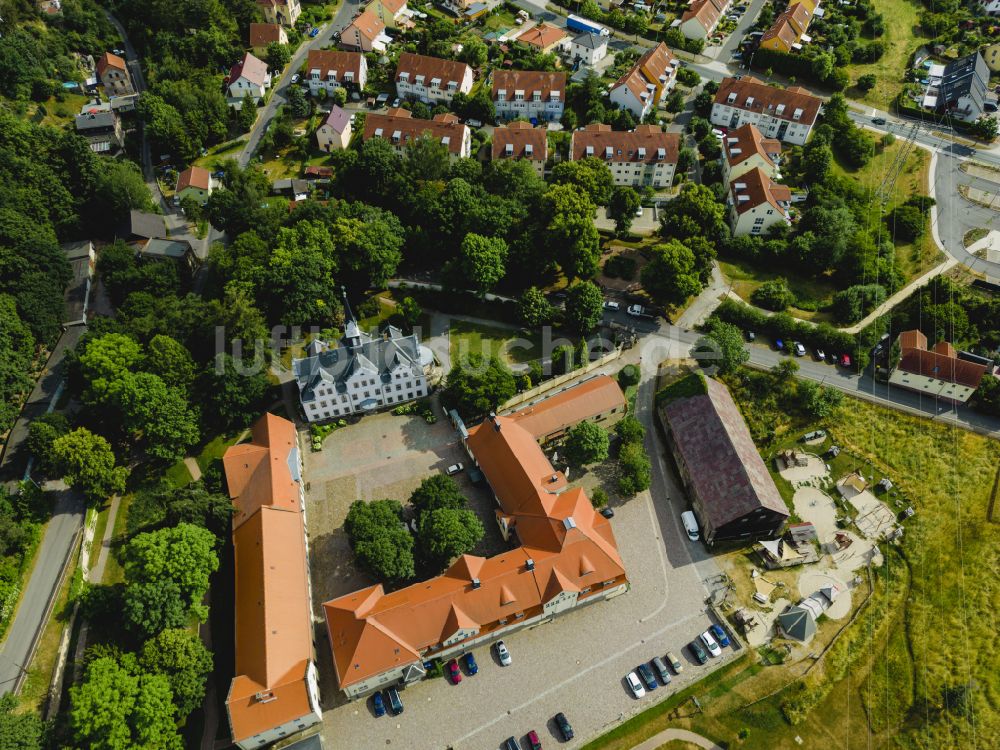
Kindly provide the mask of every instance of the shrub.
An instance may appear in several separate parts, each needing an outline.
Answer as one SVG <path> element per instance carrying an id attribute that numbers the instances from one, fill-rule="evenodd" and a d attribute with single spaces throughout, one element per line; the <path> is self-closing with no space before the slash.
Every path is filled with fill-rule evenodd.
<path id="1" fill-rule="evenodd" d="M 617 379 L 620 386 L 624 389 L 639 383 L 641 376 L 640 370 L 638 366 L 629 364 L 625 366 L 619 371 Z"/>
<path id="2" fill-rule="evenodd" d="M 604 275 L 613 278 L 620 278 L 626 280 L 633 280 L 636 274 L 637 264 L 633 258 L 619 254 L 608 259 L 605 263 L 603 269 Z"/>
<path id="3" fill-rule="evenodd" d="M 593 508 L 599 509 L 607 505 L 608 499 L 606 492 L 600 488 L 595 488 L 591 493 L 590 497 Z"/>
<path id="4" fill-rule="evenodd" d="M 785 279 L 779 278 L 765 282 L 753 292 L 751 299 L 753 303 L 766 309 L 778 312 L 783 311 L 795 302 L 795 295 L 789 288 Z"/>

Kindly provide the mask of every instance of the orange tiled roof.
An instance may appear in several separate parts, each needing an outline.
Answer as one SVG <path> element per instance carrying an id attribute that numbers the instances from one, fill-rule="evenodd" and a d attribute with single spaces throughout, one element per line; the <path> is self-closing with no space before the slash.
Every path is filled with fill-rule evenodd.
<path id="1" fill-rule="evenodd" d="M 625 408 L 627 404 L 624 394 L 614 379 L 606 375 L 598 375 L 568 388 L 535 404 L 522 408 L 512 415 L 520 426 L 527 430 L 535 439 L 539 440 L 584 420 L 593 418 L 617 408 Z"/>
<path id="2" fill-rule="evenodd" d="M 948 341 L 939 341 L 928 351 L 926 336 L 918 330 L 900 332 L 898 339 L 901 353 L 898 369 L 925 377 L 952 383 L 975 389 L 988 369 L 986 365 L 957 358 L 956 348 Z"/>
<path id="3" fill-rule="evenodd" d="M 449 118 L 426 120 L 412 117 L 410 112 L 401 108 L 387 110 L 387 114 L 368 114 L 362 139 L 366 141 L 373 137 L 380 136 L 390 141 L 398 131 L 400 143 L 412 141 L 426 134 L 439 140 L 448 137 L 447 147 L 450 153 L 461 154 L 466 126 Z"/>
<path id="4" fill-rule="evenodd" d="M 613 163 L 630 163 L 641 162 L 649 164 L 666 163 L 677 163 L 680 146 L 680 135 L 676 133 L 665 133 L 656 125 L 639 125 L 633 132 L 613 131 L 605 124 L 592 124 L 573 133 L 571 141 L 571 160 L 579 160 L 588 156 L 587 147 L 592 149 L 591 156 Z M 611 158 L 607 157 L 607 148 L 611 148 Z M 660 157 L 661 148 L 664 154 Z"/>
<path id="5" fill-rule="evenodd" d="M 561 28 L 544 23 L 540 23 L 524 32 L 515 39 L 515 41 L 534 46 L 540 49 L 544 50 L 556 44 L 568 36 Z"/>
<path id="6" fill-rule="evenodd" d="M 395 80 L 399 82 L 401 74 L 409 72 L 409 83 L 414 83 L 418 75 L 423 75 L 427 86 L 429 86 L 432 79 L 440 79 L 443 88 L 450 82 L 461 84 L 466 74 L 470 69 L 467 63 L 405 52 L 400 54 L 397 66 Z"/>
<path id="7" fill-rule="evenodd" d="M 544 162 L 547 158 L 547 132 L 545 128 L 534 128 L 529 123 L 522 121 L 514 121 L 507 127 L 497 127 L 494 131 L 492 145 L 492 156 L 493 160 L 509 158 Z M 508 143 L 511 147 L 511 153 L 507 152 Z M 528 146 L 532 147 L 529 152 Z"/>
<path id="8" fill-rule="evenodd" d="M 297 458 L 290 454 L 298 449 L 295 430 L 293 423 L 272 414 L 266 414 L 252 426 L 252 442 L 236 445 L 227 450 L 223 460 L 230 495 L 236 507 L 233 522 L 234 529 L 247 520 L 262 506 L 273 506 L 288 510 L 300 510 L 299 484 L 293 470 L 297 473 Z"/>
<path id="9" fill-rule="evenodd" d="M 353 27 L 357 29 L 361 35 L 372 41 L 374 41 L 385 29 L 385 24 L 371 9 L 367 9 L 353 21 L 348 28 Z"/>
<path id="10" fill-rule="evenodd" d="M 790 202 L 791 194 L 789 187 L 774 182 L 760 167 L 755 167 L 733 181 L 730 186 L 733 203 L 738 213 L 742 213 L 768 202 L 775 210 L 784 213 L 785 209 L 778 202 Z"/>
<path id="11" fill-rule="evenodd" d="M 740 79 L 729 77 L 722 80 L 713 103 L 764 114 L 781 119 L 809 124 L 815 122 L 822 101 L 803 88 L 795 86 L 783 89 L 768 85 L 748 75 Z M 802 111 L 797 119 L 793 116 L 798 109 Z M 728 100 L 734 94 L 732 103 Z"/>
<path id="12" fill-rule="evenodd" d="M 99 76 L 102 76 L 107 68 L 113 68 L 126 71 L 126 62 L 119 56 L 109 52 L 105 52 L 99 59 L 96 65 L 96 69 Z"/>
<path id="13" fill-rule="evenodd" d="M 249 38 L 251 48 L 265 46 L 272 42 L 280 42 L 282 38 L 282 28 L 280 24 L 262 23 L 250 23 Z"/>
<path id="14" fill-rule="evenodd" d="M 506 90 L 508 100 L 513 99 L 514 91 L 523 91 L 526 98 L 531 97 L 535 91 L 540 92 L 542 101 L 549 101 L 553 93 L 557 93 L 563 101 L 567 78 L 566 73 L 558 72 L 525 71 L 515 70 L 498 70 L 494 71 L 492 78 L 492 89 L 491 94 L 493 101 L 497 101 L 498 91 Z"/>
<path id="15" fill-rule="evenodd" d="M 354 76 L 354 81 L 359 82 L 361 73 L 362 53 L 337 50 L 310 50 L 307 57 L 306 71 L 318 70 L 321 78 L 325 79 L 331 72 L 336 72 L 338 80 L 343 81 L 345 72 L 352 72 Z"/>
<path id="16" fill-rule="evenodd" d="M 182 172 L 178 177 L 176 192 L 180 192 L 188 187 L 192 187 L 203 190 L 208 190 L 210 185 L 210 173 L 207 169 L 200 167 L 192 166 Z"/>
<path id="17" fill-rule="evenodd" d="M 724 150 L 729 166 L 735 166 L 750 158 L 754 155 L 758 155 L 773 167 L 776 160 L 781 154 L 781 145 L 779 140 L 764 138 L 757 127 L 751 123 L 729 131 L 724 141 Z"/>
<path id="18" fill-rule="evenodd" d="M 724 8 L 726 7 L 725 0 L 692 0 L 687 11 L 681 17 L 681 22 L 686 22 L 692 18 L 696 18 L 699 24 L 709 33 L 717 24 L 723 13 Z"/>

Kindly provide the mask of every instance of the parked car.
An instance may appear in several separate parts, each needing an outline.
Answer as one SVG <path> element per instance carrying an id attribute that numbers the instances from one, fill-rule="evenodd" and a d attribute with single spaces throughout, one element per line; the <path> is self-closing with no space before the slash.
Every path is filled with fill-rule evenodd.
<path id="1" fill-rule="evenodd" d="M 841 354 L 840 361 L 840 365 L 845 368 L 852 368 L 852 360 L 849 354 Z"/>
<path id="2" fill-rule="evenodd" d="M 872 117 L 872 123 L 876 125 L 882 126 L 886 125 L 886 119 L 881 117 Z"/>
<path id="3" fill-rule="evenodd" d="M 700 537 L 696 518 L 693 512 L 689 510 L 681 512 L 681 517 L 682 525 L 690 541 L 698 541 Z"/>
<path id="4" fill-rule="evenodd" d="M 721 647 L 726 647 L 730 646 L 730 640 L 724 629 L 719 624 L 712 624 L 710 628 L 713 635 Z"/>
<path id="5" fill-rule="evenodd" d="M 456 659 L 453 659 L 446 663 L 446 671 L 453 684 L 459 684 L 462 680 L 462 675 Z"/>
<path id="6" fill-rule="evenodd" d="M 636 670 L 645 685 L 646 689 L 650 691 L 654 690 L 659 686 L 653 673 L 653 672 L 647 664 L 644 663 L 639 665 Z"/>
<path id="7" fill-rule="evenodd" d="M 817 360 L 821 362 L 825 361 L 826 356 L 824 350 L 820 349 L 816 349 L 815 353 Z"/>
<path id="8" fill-rule="evenodd" d="M 530 750 L 541 750 L 542 748 L 537 732 L 535 730 L 531 730 L 527 733 L 526 738 L 528 742 Z"/>
<path id="9" fill-rule="evenodd" d="M 640 205 L 636 210 L 635 213 L 635 217 L 639 217 L 643 216 L 644 212 L 644 208 Z"/>
<path id="10" fill-rule="evenodd" d="M 392 108 L 396 108 L 400 107 L 401 103 L 401 99 L 397 96 L 393 101 L 391 105 Z"/>
<path id="11" fill-rule="evenodd" d="M 666 661 L 668 662 L 675 673 L 679 674 L 683 670 L 683 666 L 681 662 L 674 652 L 668 651 L 665 656 Z"/>
<path id="12" fill-rule="evenodd" d="M 708 655 L 698 640 L 694 640 L 687 645 L 692 655 L 699 664 L 705 664 L 708 659 Z"/>
<path id="13" fill-rule="evenodd" d="M 630 305 L 626 310 L 627 314 L 633 317 L 652 319 L 654 316 L 641 305 Z"/>
<path id="14" fill-rule="evenodd" d="M 665 662 L 662 657 L 657 656 L 652 659 L 651 663 L 655 671 L 661 682 L 665 685 L 669 684 L 671 681 L 671 676 Z"/>
<path id="15" fill-rule="evenodd" d="M 458 462 L 449 466 L 446 470 L 446 474 L 449 476 L 453 476 L 463 471 L 465 466 L 460 462 Z"/>
<path id="16" fill-rule="evenodd" d="M 504 743 L 504 750 L 520 750 L 519 746 L 516 739 L 512 736 L 506 739 Z"/>
<path id="17" fill-rule="evenodd" d="M 471 118 L 466 120 L 466 124 L 471 128 L 475 128 L 477 129 L 482 127 L 483 123 L 477 119 Z"/>
<path id="18" fill-rule="evenodd" d="M 502 666 L 509 666 L 512 660 L 510 653 L 505 644 L 504 641 L 501 640 L 496 642 L 495 649 L 499 660 Z"/>
<path id="19" fill-rule="evenodd" d="M 775 342 L 775 346 L 776 350 L 781 351 L 785 350 L 784 349 L 784 344 L 782 340 L 780 339 L 776 339 Z"/>
<path id="20" fill-rule="evenodd" d="M 478 665 L 473 654 L 470 652 L 464 656 L 466 671 L 471 676 L 478 674 Z"/>
<path id="21" fill-rule="evenodd" d="M 636 699 L 642 698 L 645 694 L 645 690 L 635 672 L 631 672 L 626 676 L 626 680 L 633 695 Z"/>
<path id="22" fill-rule="evenodd" d="M 386 712 L 385 702 L 381 693 L 377 692 L 372 695 L 372 705 L 375 716 L 378 717 L 384 716 Z"/>
<path id="23" fill-rule="evenodd" d="M 606 507 L 601 508 L 599 512 L 605 518 L 609 519 L 613 518 L 615 514 L 613 509 L 608 506 L 604 506 Z"/>
<path id="24" fill-rule="evenodd" d="M 620 302 L 608 300 L 604 302 L 604 308 L 611 311 L 620 311 Z"/>
<path id="25" fill-rule="evenodd" d="M 300 78 L 299 73 L 298 75 L 297 73 L 292 75 L 291 79 L 291 83 L 294 84 L 298 83 Z"/>
<path id="26" fill-rule="evenodd" d="M 320 31 L 319 27 L 312 27 L 309 33 L 309 37 L 311 38 L 315 38 L 320 32 Z"/>
<path id="27" fill-rule="evenodd" d="M 805 356 L 806 352 L 804 345 L 800 342 L 795 341 L 793 345 L 794 347 L 794 351 L 795 355 L 800 357 Z"/>
<path id="28" fill-rule="evenodd" d="M 716 138 L 720 139 L 720 140 L 724 138 L 724 134 L 720 129 L 714 128 L 713 128 L 711 132 Z"/>
<path id="29" fill-rule="evenodd" d="M 396 687 L 392 686 L 385 690 L 385 698 L 392 716 L 402 714 L 404 707 Z"/>
<path id="30" fill-rule="evenodd" d="M 754 331 L 750 330 L 746 331 L 746 337 L 749 342 L 754 342 L 756 337 Z"/>
<path id="31" fill-rule="evenodd" d="M 574 739 L 574 733 L 572 727 L 563 713 L 559 712 L 554 716 L 554 720 L 561 734 L 563 741 L 568 741 Z"/>
<path id="32" fill-rule="evenodd" d="M 709 630 L 707 630 L 701 634 L 700 638 L 703 644 L 707 649 L 710 654 L 714 657 L 721 656 L 721 649 Z"/>

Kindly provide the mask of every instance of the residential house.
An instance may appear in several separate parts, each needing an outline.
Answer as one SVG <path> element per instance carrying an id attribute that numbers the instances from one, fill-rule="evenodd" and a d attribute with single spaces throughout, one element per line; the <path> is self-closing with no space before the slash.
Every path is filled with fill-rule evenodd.
<path id="1" fill-rule="evenodd" d="M 658 125 L 640 125 L 633 132 L 613 131 L 610 125 L 594 123 L 572 133 L 569 158 L 574 161 L 590 157 L 604 161 L 612 173 L 615 184 L 639 187 L 667 188 L 672 185 L 680 148 L 680 135 L 676 133 L 664 133 Z"/>
<path id="2" fill-rule="evenodd" d="M 397 95 L 401 98 L 415 99 L 431 105 L 443 103 L 450 104 L 456 93 L 470 94 L 473 84 L 473 75 L 471 67 L 465 63 L 405 52 L 400 54 L 396 70 L 395 81 Z"/>
<path id="3" fill-rule="evenodd" d="M 75 131 L 87 140 L 91 150 L 101 154 L 114 153 L 120 150 L 124 143 L 124 134 L 120 117 L 109 102 L 85 104 L 75 119 Z"/>
<path id="4" fill-rule="evenodd" d="M 165 220 L 162 215 L 133 209 L 120 227 L 116 229 L 115 236 L 129 244 L 144 243 L 153 238 L 163 238 L 167 236 Z"/>
<path id="5" fill-rule="evenodd" d="M 492 84 L 492 96 L 497 118 L 501 120 L 524 118 L 547 122 L 560 120 L 564 111 L 566 80 L 566 73 L 510 70 L 494 70 Z"/>
<path id="6" fill-rule="evenodd" d="M 592 67 L 608 56 L 608 37 L 587 32 L 580 34 L 571 41 L 569 49 L 570 60 Z"/>
<path id="7" fill-rule="evenodd" d="M 724 542 L 745 542 L 778 536 L 790 513 L 755 445 L 741 413 L 725 384 L 697 373 L 688 376 L 701 382 L 700 393 L 675 399 L 659 407 L 658 411 L 682 480 L 687 490 L 705 542 L 710 546 Z"/>
<path id="8" fill-rule="evenodd" d="M 791 191 L 789 187 L 773 181 L 761 167 L 754 167 L 733 180 L 729 185 L 727 204 L 731 228 L 734 235 L 756 235 L 766 233 L 772 225 L 780 223 L 790 224 Z"/>
<path id="9" fill-rule="evenodd" d="M 135 92 L 125 60 L 117 55 L 105 51 L 96 63 L 96 72 L 108 96 L 133 94 Z"/>
<path id="10" fill-rule="evenodd" d="M 943 65 L 934 63 L 928 71 L 928 82 L 922 101 L 924 107 L 939 113 L 946 113 L 951 117 L 970 122 L 977 120 L 985 111 L 986 94 L 989 88 L 990 69 L 982 56 L 978 51 Z"/>
<path id="11" fill-rule="evenodd" d="M 1000 41 L 986 46 L 980 51 L 989 69 L 994 73 L 1000 72 Z M 1000 7 L 1000 0 L 996 0 L 999 9 Z"/>
<path id="12" fill-rule="evenodd" d="M 251 23 L 249 30 L 249 45 L 253 54 L 262 59 L 266 54 L 269 43 L 288 44 L 288 38 L 284 27 L 277 23 Z"/>
<path id="13" fill-rule="evenodd" d="M 772 179 L 780 179 L 779 165 L 782 151 L 780 140 L 763 137 L 759 129 L 754 124 L 747 124 L 728 132 L 722 141 L 723 151 L 723 182 L 727 186 L 735 179 L 755 168 L 760 168 Z"/>
<path id="14" fill-rule="evenodd" d="M 345 149 L 349 144 L 352 132 L 351 115 L 339 106 L 335 105 L 317 130 L 317 140 L 320 149 L 326 152 Z"/>
<path id="15" fill-rule="evenodd" d="M 471 133 L 467 126 L 460 123 L 458 117 L 450 113 L 437 114 L 432 120 L 413 118 L 410 112 L 401 108 L 394 108 L 383 114 L 372 113 L 367 115 L 363 137 L 366 141 L 373 137 L 382 137 L 389 141 L 397 152 L 402 154 L 409 143 L 422 136 L 427 136 L 438 140 L 447 147 L 452 160 L 459 158 L 469 158 L 471 151 Z"/>
<path id="16" fill-rule="evenodd" d="M 633 67 L 613 84 L 609 91 L 610 101 L 619 108 L 629 110 L 640 121 L 657 108 L 660 103 L 674 87 L 679 61 L 662 42 L 642 56 Z"/>
<path id="17" fill-rule="evenodd" d="M 821 100 L 803 88 L 795 86 L 783 89 L 770 86 L 750 76 L 745 76 L 739 79 L 730 77 L 722 80 L 716 94 L 710 116 L 711 124 L 732 129 L 737 128 L 749 123 L 755 125 L 764 137 L 801 145 L 805 143 L 819 115 Z"/>
<path id="18" fill-rule="evenodd" d="M 257 0 L 257 3 L 261 8 L 267 23 L 278 24 L 287 27 L 292 27 L 301 14 L 301 8 L 299 0 Z"/>
<path id="19" fill-rule="evenodd" d="M 382 335 L 374 335 L 363 332 L 354 318 L 345 295 L 344 302 L 346 314 L 345 333 L 338 346 L 332 347 L 317 339 L 310 343 L 307 357 L 293 360 L 292 368 L 299 389 L 300 401 L 307 420 L 313 422 L 354 414 L 368 413 L 387 406 L 393 407 L 428 395 L 429 389 L 426 374 L 433 362 L 433 354 L 419 343 L 415 334 L 407 335 L 390 325 Z"/>
<path id="20" fill-rule="evenodd" d="M 369 7 L 341 32 L 340 44 L 345 49 L 361 52 L 384 52 L 387 46 L 392 40 L 385 32 L 385 24 Z"/>
<path id="21" fill-rule="evenodd" d="M 514 41 L 530 46 L 543 53 L 553 53 L 557 54 L 567 48 L 569 37 L 563 29 L 543 22 L 530 27 L 518 34 Z"/>
<path id="22" fill-rule="evenodd" d="M 608 600 L 628 591 L 629 583 L 610 522 L 599 514 L 582 488 L 569 489 L 566 475 L 553 467 L 537 442 L 539 436 L 515 414 L 495 416 L 468 430 L 465 446 L 497 500 L 496 519 L 504 538 L 518 545 L 491 558 L 464 554 L 440 576 L 387 594 L 380 583 L 323 604 L 338 687 L 352 700 L 393 684 L 416 682 L 425 676 L 424 662 L 434 659 L 446 660 L 520 630 L 538 625 L 586 604 Z M 584 396 L 573 399 L 578 421 L 593 413 Z M 558 422 L 575 417 L 560 407 Z"/>
<path id="23" fill-rule="evenodd" d="M 707 40 L 726 13 L 731 4 L 731 0 L 691 0 L 687 11 L 682 14 L 679 29 L 686 38 Z"/>
<path id="24" fill-rule="evenodd" d="M 180 173 L 177 180 L 175 193 L 178 203 L 186 197 L 192 197 L 201 205 L 205 205 L 212 191 L 212 180 L 210 172 L 202 167 L 192 166 Z"/>
<path id="25" fill-rule="evenodd" d="M 801 50 L 802 45 L 812 41 L 806 32 L 813 17 L 815 8 L 810 0 L 803 0 L 791 4 L 777 17 L 771 27 L 765 32 L 761 38 L 759 46 L 764 49 L 788 53 Z"/>
<path id="26" fill-rule="evenodd" d="M 244 750 L 252 750 L 279 740 L 323 722 L 314 649 L 310 578 L 307 556 L 307 529 L 301 458 L 294 423 L 267 413 L 253 425 L 251 442 L 229 447 L 222 460 L 233 508 L 232 529 L 235 580 L 234 619 L 235 674 L 226 697 L 227 718 L 233 743 Z"/>
<path id="27" fill-rule="evenodd" d="M 492 157 L 494 161 L 506 159 L 520 159 L 528 161 L 540 176 L 544 176 L 545 165 L 548 157 L 547 142 L 547 130 L 543 128 L 535 128 L 529 123 L 522 121 L 516 121 L 505 127 L 497 127 L 494 131 L 492 143 Z"/>
<path id="28" fill-rule="evenodd" d="M 141 243 L 136 243 L 138 257 L 142 260 L 159 261 L 167 261 L 175 263 L 188 271 L 194 271 L 197 261 L 193 247 L 189 241 L 181 239 L 161 237 L 156 237 Z"/>
<path id="29" fill-rule="evenodd" d="M 407 0 L 374 0 L 368 4 L 367 9 L 372 12 L 384 24 L 386 28 L 397 29 L 407 24 L 409 20 Z"/>
<path id="30" fill-rule="evenodd" d="M 233 66 L 226 80 L 229 104 L 237 109 L 241 108 L 245 97 L 249 94 L 257 104 L 263 99 L 265 91 L 271 84 L 271 76 L 268 70 L 266 63 L 249 53 L 245 53 L 241 61 Z"/>
<path id="31" fill-rule="evenodd" d="M 963 358 L 963 353 L 957 353 L 952 344 L 946 341 L 940 341 L 928 350 L 928 339 L 919 329 L 901 332 L 896 340 L 899 350 L 899 358 L 890 372 L 889 382 L 898 387 L 957 404 L 966 403 L 978 388 L 982 378 L 991 369 L 981 362 Z"/>
<path id="32" fill-rule="evenodd" d="M 595 422 L 607 430 L 613 427 L 627 412 L 628 402 L 616 381 L 608 375 L 597 375 L 567 386 L 518 408 L 509 415 L 522 427 L 532 434 L 541 445 L 563 437 L 571 427 L 585 421 Z"/>
<path id="33" fill-rule="evenodd" d="M 368 64 L 363 53 L 333 50 L 309 50 L 306 63 L 307 77 L 311 95 L 316 97 L 320 90 L 325 90 L 328 94 L 338 87 L 343 87 L 349 90 L 362 90 L 367 82 Z"/>

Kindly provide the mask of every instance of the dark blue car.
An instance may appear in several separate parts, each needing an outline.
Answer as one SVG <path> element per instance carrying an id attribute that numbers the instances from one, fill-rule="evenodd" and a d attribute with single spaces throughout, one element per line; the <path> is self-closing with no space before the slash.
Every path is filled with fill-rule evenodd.
<path id="1" fill-rule="evenodd" d="M 477 674 L 478 670 L 478 666 L 475 659 L 473 654 L 470 652 L 465 655 L 464 659 L 465 665 L 467 672 L 470 676 Z"/>
<path id="2" fill-rule="evenodd" d="M 372 697 L 373 710 L 376 717 L 380 717 L 386 714 L 386 707 L 381 693 L 377 692 Z"/>
<path id="3" fill-rule="evenodd" d="M 730 640 L 724 629 L 719 624 L 712 624 L 710 629 L 716 639 L 722 647 L 728 647 L 730 644 Z"/>

